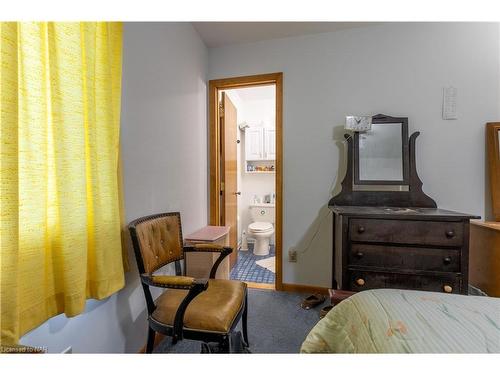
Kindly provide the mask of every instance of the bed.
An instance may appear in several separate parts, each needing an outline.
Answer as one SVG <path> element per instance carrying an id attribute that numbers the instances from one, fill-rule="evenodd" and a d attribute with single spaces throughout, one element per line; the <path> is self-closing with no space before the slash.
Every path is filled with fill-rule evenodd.
<path id="1" fill-rule="evenodd" d="M 341 302 L 313 327 L 300 348 L 302 353 L 500 353 L 500 298 L 458 295 L 441 293 L 391 289 L 374 289 L 358 293 Z"/>

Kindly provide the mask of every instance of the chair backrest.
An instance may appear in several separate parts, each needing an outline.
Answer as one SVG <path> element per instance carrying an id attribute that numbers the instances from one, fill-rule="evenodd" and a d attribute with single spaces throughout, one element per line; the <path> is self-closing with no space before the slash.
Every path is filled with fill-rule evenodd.
<path id="1" fill-rule="evenodd" d="M 140 273 L 152 273 L 167 264 L 184 258 L 180 212 L 172 212 L 170 213 L 163 213 L 139 218 L 130 223 L 128 227 L 130 232 L 137 262 Z"/>

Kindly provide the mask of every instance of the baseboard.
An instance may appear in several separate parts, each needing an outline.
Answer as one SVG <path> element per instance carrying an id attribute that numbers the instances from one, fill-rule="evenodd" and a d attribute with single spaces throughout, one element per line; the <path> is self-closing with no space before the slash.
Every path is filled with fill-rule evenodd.
<path id="1" fill-rule="evenodd" d="M 259 289 L 275 290 L 275 288 L 274 284 L 256 283 L 254 282 L 244 281 L 247 285 L 248 288 Z"/>
<path id="2" fill-rule="evenodd" d="M 295 284 L 291 284 L 283 283 L 282 286 L 282 291 L 292 292 L 303 293 L 320 293 L 324 295 L 328 295 L 328 289 L 330 288 L 324 287 L 307 285 Z"/>

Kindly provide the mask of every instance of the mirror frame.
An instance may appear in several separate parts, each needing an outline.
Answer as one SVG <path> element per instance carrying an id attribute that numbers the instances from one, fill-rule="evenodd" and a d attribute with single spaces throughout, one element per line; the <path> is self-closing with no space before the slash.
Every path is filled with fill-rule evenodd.
<path id="1" fill-rule="evenodd" d="M 354 166 L 354 178 L 353 185 L 393 185 L 408 186 L 410 182 L 409 179 L 409 147 L 408 124 L 408 117 L 392 117 L 380 114 L 377 115 L 372 117 L 372 124 L 389 124 L 400 123 L 401 125 L 402 146 L 403 180 L 360 180 L 359 175 L 359 132 L 354 132 L 354 156 L 353 160 Z"/>

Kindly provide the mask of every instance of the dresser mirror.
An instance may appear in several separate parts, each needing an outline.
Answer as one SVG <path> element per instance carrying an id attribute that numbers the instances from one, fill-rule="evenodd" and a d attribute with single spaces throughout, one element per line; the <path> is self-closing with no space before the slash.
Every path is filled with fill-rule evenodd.
<path id="1" fill-rule="evenodd" d="M 372 128 L 370 132 L 344 134 L 347 146 L 347 166 L 345 176 L 341 184 L 343 189 L 330 200 L 330 205 L 404 207 L 436 207 L 436 202 L 422 191 L 422 182 L 418 176 L 416 168 L 416 140 L 420 133 L 415 132 L 409 136 L 407 117 L 392 117 L 387 115 L 379 114 L 372 117 Z"/>
<path id="2" fill-rule="evenodd" d="M 372 127 L 370 131 L 364 132 L 356 132 L 354 135 L 354 182 L 353 180 L 354 190 L 375 191 L 396 191 L 407 190 L 409 183 L 408 118 L 396 118 L 383 115 L 377 115 L 372 118 Z"/>

